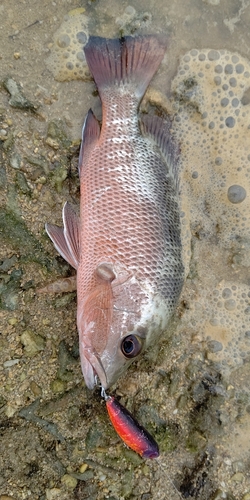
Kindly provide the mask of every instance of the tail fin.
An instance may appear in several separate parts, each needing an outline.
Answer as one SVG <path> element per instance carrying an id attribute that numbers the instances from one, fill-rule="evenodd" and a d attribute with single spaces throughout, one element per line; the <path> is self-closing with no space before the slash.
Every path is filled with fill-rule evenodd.
<path id="1" fill-rule="evenodd" d="M 166 38 L 161 36 L 151 35 L 134 37 L 128 36 L 118 39 L 109 39 L 91 36 L 84 50 L 87 62 L 98 88 L 100 95 L 105 88 L 117 85 L 119 86 L 134 85 L 134 91 L 139 100 L 144 94 L 149 83 L 160 64 L 166 50 Z"/>

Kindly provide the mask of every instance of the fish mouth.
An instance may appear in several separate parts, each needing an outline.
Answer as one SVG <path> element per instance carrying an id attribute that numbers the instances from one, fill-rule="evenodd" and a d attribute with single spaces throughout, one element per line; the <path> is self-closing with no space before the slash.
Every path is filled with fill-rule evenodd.
<path id="1" fill-rule="evenodd" d="M 107 389 L 108 385 L 106 374 L 100 358 L 87 349 L 85 348 L 81 356 L 81 365 L 83 374 L 87 387 L 92 390 L 97 383 L 97 377 L 99 378 L 101 385 L 104 389 Z"/>

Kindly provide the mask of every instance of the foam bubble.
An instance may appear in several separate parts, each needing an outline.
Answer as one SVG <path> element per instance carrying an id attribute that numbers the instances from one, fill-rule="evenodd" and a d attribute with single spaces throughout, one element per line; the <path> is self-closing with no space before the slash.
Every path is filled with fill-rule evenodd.
<path id="1" fill-rule="evenodd" d="M 228 190 L 227 195 L 230 202 L 234 204 L 236 204 L 240 203 L 245 200 L 246 196 L 246 190 L 241 186 L 237 185 L 233 185 L 228 188 Z"/>
<path id="2" fill-rule="evenodd" d="M 81 79 L 86 79 L 88 74 L 88 70 L 83 49 L 88 40 L 88 18 L 82 13 L 86 10 L 83 8 L 79 8 L 70 11 L 59 28 L 54 35 L 50 54 L 46 61 L 46 64 L 48 68 L 53 74 L 56 80 L 61 81 L 65 81 Z"/>
<path id="3" fill-rule="evenodd" d="M 172 83 L 172 90 L 178 104 L 172 127 L 181 149 L 181 207 L 185 214 L 185 229 L 182 236 L 185 265 L 187 269 L 190 258 L 190 234 L 192 234 L 191 270 L 192 286 L 195 291 L 195 296 L 189 309 L 185 311 L 183 319 L 190 327 L 203 333 L 203 337 L 207 344 L 207 358 L 220 364 L 222 371 L 226 372 L 242 364 L 247 355 L 250 327 L 250 301 L 247 277 L 249 273 L 250 251 L 250 201 L 248 191 L 250 172 L 249 164 L 250 158 L 249 127 L 250 119 L 250 80 L 250 64 L 245 58 L 225 50 L 193 49 L 181 58 L 177 74 Z"/>

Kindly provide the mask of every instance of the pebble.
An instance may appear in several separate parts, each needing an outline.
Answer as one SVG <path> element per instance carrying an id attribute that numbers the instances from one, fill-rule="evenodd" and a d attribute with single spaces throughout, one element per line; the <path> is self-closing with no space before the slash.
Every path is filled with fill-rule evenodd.
<path id="1" fill-rule="evenodd" d="M 214 353 L 217 352 L 222 351 L 223 347 L 221 343 L 215 340 L 212 340 L 208 342 L 208 349 L 209 351 Z"/>
<path id="2" fill-rule="evenodd" d="M 36 396 L 40 396 L 42 394 L 42 390 L 35 381 L 32 381 L 30 384 L 30 388 L 34 395 Z"/>
<path id="3" fill-rule="evenodd" d="M 88 467 L 88 464 L 85 463 L 81 465 L 79 471 L 81 472 L 79 473 L 84 473 Z"/>
<path id="4" fill-rule="evenodd" d="M 233 470 L 235 473 L 239 472 L 243 472 L 245 467 L 244 462 L 239 460 L 238 460 L 234 462 L 233 462 L 232 466 Z"/>
<path id="5" fill-rule="evenodd" d="M 234 474 L 230 479 L 230 481 L 238 482 L 239 483 L 243 482 L 244 478 L 244 474 L 242 472 L 238 472 Z"/>
<path id="6" fill-rule="evenodd" d="M 0 495 L 0 500 L 15 500 L 15 498 L 11 496 L 7 495 L 3 494 L 5 495 Z"/>
<path id="7" fill-rule="evenodd" d="M 55 393 L 60 393 L 65 391 L 66 389 L 66 385 L 64 381 L 57 379 L 53 381 L 52 380 L 51 386 L 51 390 Z"/>
<path id="8" fill-rule="evenodd" d="M 28 357 L 32 357 L 45 348 L 45 340 L 40 335 L 36 334 L 29 330 L 25 330 L 22 334 L 20 338 L 23 345 L 24 345 L 25 353 Z"/>
<path id="9" fill-rule="evenodd" d="M 46 489 L 46 500 L 52 500 L 56 498 L 61 498 L 61 494 L 62 494 L 61 490 L 58 488 L 54 488 L 50 489 Z"/>
<path id="10" fill-rule="evenodd" d="M 8 321 L 8 323 L 12 326 L 16 325 L 18 323 L 18 319 L 13 317 L 14 318 L 10 318 Z"/>
<path id="11" fill-rule="evenodd" d="M 21 158 L 19 154 L 17 153 L 13 153 L 12 156 L 11 155 L 9 162 L 10 160 L 10 166 L 15 169 L 20 169 L 21 165 Z"/>
<path id="12" fill-rule="evenodd" d="M 22 172 L 18 171 L 17 170 L 16 177 L 16 184 L 19 190 L 24 194 L 30 194 L 31 191 L 29 187 L 25 176 Z"/>
<path id="13" fill-rule="evenodd" d="M 13 415 L 14 415 L 16 411 L 16 407 L 13 406 L 9 404 L 7 406 L 6 404 L 5 411 L 5 415 L 9 418 L 13 417 Z M 1 496 L 0 499 L 1 500 Z"/>
<path id="14" fill-rule="evenodd" d="M 72 476 L 68 474 L 64 474 L 66 475 L 62 476 L 61 481 L 66 487 L 73 490 L 77 485 L 77 479 Z"/>
<path id="15" fill-rule="evenodd" d="M 14 365 L 19 363 L 20 359 L 12 359 L 14 360 L 9 360 L 3 363 L 4 368 L 8 368 L 14 366 Z"/>

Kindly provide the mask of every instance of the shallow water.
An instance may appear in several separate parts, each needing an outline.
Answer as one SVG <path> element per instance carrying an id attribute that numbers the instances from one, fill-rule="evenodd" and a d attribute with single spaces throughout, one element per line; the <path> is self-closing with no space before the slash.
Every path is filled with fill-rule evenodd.
<path id="1" fill-rule="evenodd" d="M 229 0 L 158 1 L 119 2 L 115 1 L 82 2 L 79 6 L 70 1 L 52 2 L 15 2 L 11 0 L 0 4 L 1 79 L 6 85 L 1 90 L 0 119 L 1 160 L 0 173 L 0 221 L 4 235 L 0 250 L 1 335 L 0 400 L 1 449 L 0 464 L 0 500 L 33 498 L 41 500 L 91 498 L 175 499 L 180 498 L 250 500 L 250 484 L 248 475 L 250 427 L 249 362 L 250 357 L 249 292 L 250 223 L 249 218 L 249 98 L 250 2 Z M 55 253 L 43 230 L 45 221 L 61 224 L 61 209 L 65 200 L 80 202 L 76 167 L 82 122 L 90 106 L 101 117 L 100 101 L 81 61 L 76 55 L 87 33 L 110 37 L 131 33 L 168 33 L 169 50 L 152 84 L 148 99 L 161 110 L 170 112 L 174 118 L 173 131 L 181 144 L 181 199 L 184 257 L 187 279 L 171 330 L 158 349 L 152 350 L 116 383 L 116 392 L 125 404 L 156 437 L 162 452 L 160 461 L 146 463 L 125 448 L 113 432 L 98 394 L 86 391 L 77 354 L 76 306 L 74 293 L 61 296 L 37 296 L 36 288 L 73 272 Z M 25 98 L 40 107 L 29 111 L 12 107 L 9 101 L 10 78 L 19 83 Z M 231 197 L 230 187 L 239 186 Z M 144 100 L 143 110 L 150 106 Z"/>

